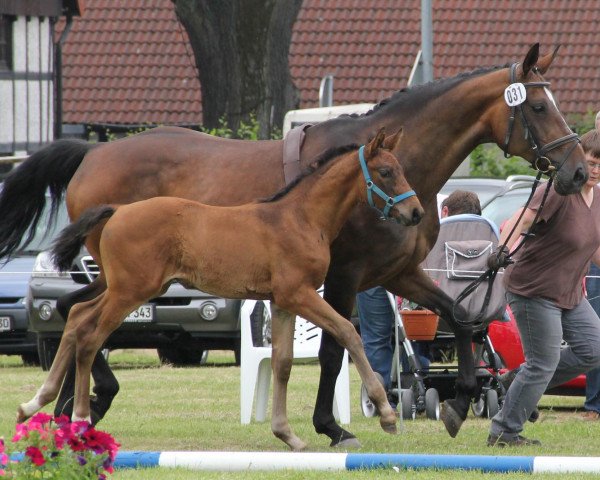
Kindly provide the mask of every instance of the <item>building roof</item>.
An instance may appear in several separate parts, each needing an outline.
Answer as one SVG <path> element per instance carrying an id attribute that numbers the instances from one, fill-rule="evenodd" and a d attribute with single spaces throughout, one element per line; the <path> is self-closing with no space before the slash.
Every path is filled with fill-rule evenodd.
<path id="1" fill-rule="evenodd" d="M 163 123 L 192 124 L 201 122 L 200 90 L 191 49 L 184 29 L 177 21 L 172 2 L 165 0 L 130 0 L 123 2 L 104 0 L 87 0 L 84 16 L 75 20 L 64 49 L 64 120 L 68 123 Z M 522 59 L 531 45 L 539 41 L 543 55 L 561 43 L 559 54 L 547 76 L 565 114 L 581 114 L 600 109 L 600 37 L 595 33 L 600 20 L 600 4 L 595 0 L 530 0 L 526 2 L 511 0 L 436 0 L 433 4 L 433 64 L 435 78 L 448 77 L 483 66 L 492 66 Z M 291 74 L 300 92 L 302 108 L 318 106 L 318 94 L 321 77 L 334 74 L 334 104 L 342 104 L 379 101 L 405 86 L 421 43 L 420 28 L 421 0 L 304 0 L 294 30 L 290 55 Z"/>
<path id="2" fill-rule="evenodd" d="M 201 124 L 201 94 L 193 54 L 185 30 L 177 20 L 172 2 L 165 0 L 128 0 L 122 3 L 111 0 L 88 0 L 83 17 L 74 19 L 72 29 L 67 38 L 63 50 L 63 118 L 65 123 L 112 124 Z M 62 30 L 64 24 L 57 26 L 57 31 Z"/>

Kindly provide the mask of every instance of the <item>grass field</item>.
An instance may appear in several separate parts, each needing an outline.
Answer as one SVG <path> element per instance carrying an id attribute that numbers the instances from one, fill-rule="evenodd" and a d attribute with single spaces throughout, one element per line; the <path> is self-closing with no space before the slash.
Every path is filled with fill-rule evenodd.
<path id="1" fill-rule="evenodd" d="M 155 351 L 121 351 L 111 352 L 110 360 L 121 386 L 121 390 L 105 420 L 98 427 L 109 432 L 121 443 L 121 450 L 258 451 L 288 451 L 286 446 L 271 434 L 269 423 L 253 423 L 246 426 L 239 423 L 239 368 L 233 365 L 233 355 L 226 352 L 210 352 L 208 366 L 197 368 L 175 368 L 160 366 Z M 503 455 L 600 456 L 600 422 L 592 423 L 581 421 L 578 410 L 584 400 L 580 397 L 543 397 L 541 419 L 535 424 L 528 424 L 524 434 L 542 441 L 542 447 L 491 449 L 485 445 L 489 421 L 470 416 L 456 439 L 449 438 L 442 423 L 420 418 L 413 422 L 405 422 L 398 436 L 387 435 L 380 429 L 377 419 L 362 417 L 359 404 L 360 383 L 355 368 L 351 366 L 352 421 L 349 428 L 362 442 L 361 452 L 421 453 Z M 292 427 L 309 445 L 308 451 L 331 452 L 328 438 L 315 434 L 311 420 L 318 382 L 319 368 L 316 364 L 294 365 L 287 408 Z M 22 366 L 19 357 L 0 356 L 0 435 L 8 439 L 13 436 L 16 407 L 20 402 L 30 399 L 47 375 L 38 368 Z M 132 480 L 155 478 L 165 480 L 236 478 L 253 479 L 322 479 L 324 472 L 244 472 L 240 473 L 194 472 L 177 469 L 143 469 L 116 472 L 112 478 Z M 425 479 L 434 476 L 441 479 L 502 478 L 522 478 L 528 474 L 483 474 L 478 472 L 410 471 L 410 478 Z M 383 471 L 326 473 L 327 478 L 383 478 L 400 475 L 392 470 Z M 569 478 L 594 478 L 584 474 L 567 476 Z M 559 475 L 539 475 L 535 478 L 559 478 Z"/>

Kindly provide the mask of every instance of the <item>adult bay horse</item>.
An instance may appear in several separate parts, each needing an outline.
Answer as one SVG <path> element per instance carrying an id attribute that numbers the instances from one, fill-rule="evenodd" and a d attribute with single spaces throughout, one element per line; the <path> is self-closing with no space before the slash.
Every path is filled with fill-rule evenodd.
<path id="1" fill-rule="evenodd" d="M 326 152 L 313 173 L 302 177 L 266 201 L 230 207 L 212 206 L 174 197 L 157 197 L 118 207 L 100 206 L 89 209 L 57 237 L 53 250 L 56 264 L 64 271 L 69 269 L 91 230 L 100 236 L 99 247 L 104 266 L 99 279 L 106 289 L 94 299 L 78 304 L 71 309 L 58 351 L 47 379 L 33 400 L 19 406 L 19 421 L 23 421 L 57 396 L 72 357 L 76 351 L 77 375 L 73 418 L 90 420 L 89 385 L 93 359 L 110 334 L 121 324 L 128 313 L 163 293 L 173 281 L 223 297 L 269 300 L 288 313 L 288 320 L 273 328 L 273 356 L 292 356 L 295 315 L 300 315 L 330 333 L 342 347 L 347 348 L 373 401 L 380 409 L 383 430 L 396 433 L 395 414 L 365 355 L 360 337 L 352 325 L 323 300 L 316 291 L 324 282 L 330 260 L 330 246 L 358 202 L 376 207 L 386 218 L 394 218 L 405 227 L 419 224 L 424 211 L 404 176 L 396 157 L 383 147 L 385 139 L 393 149 L 401 139 L 401 132 L 386 139 L 382 129 L 370 143 L 357 149 L 355 145 Z M 273 410 L 272 431 L 295 451 L 307 446 L 290 430 L 284 412 Z M 274 385 L 274 398 L 285 391 L 285 387 Z M 412 236 L 417 237 L 416 228 L 411 228 Z"/>
<path id="2" fill-rule="evenodd" d="M 375 214 L 358 207 L 331 246 L 332 259 L 325 283 L 325 300 L 343 316 L 349 318 L 357 291 L 379 285 L 441 314 L 455 331 L 459 364 L 455 398 L 445 401 L 443 421 L 451 436 L 456 435 L 466 415 L 476 386 L 471 348 L 471 329 L 457 324 L 451 313 L 452 299 L 437 288 L 419 266 L 435 241 L 439 227 L 435 195 L 466 156 L 480 143 L 494 142 L 510 154 L 521 156 L 541 169 L 554 168 L 555 188 L 561 194 L 577 193 L 588 177 L 583 151 L 553 101 L 543 76 L 554 60 L 557 50 L 540 58 L 538 43 L 530 48 L 521 63 L 483 69 L 400 91 L 363 116 L 337 118 L 308 128 L 299 159 L 302 167 L 330 146 L 364 142 L 382 126 L 392 132 L 404 125 L 404 140 L 395 153 L 403 159 L 406 175 L 428 213 L 418 227 L 418 238 L 408 238 L 407 229 L 392 228 Z M 5 182 L 0 199 L 0 256 L 10 255 L 21 245 L 22 237 L 36 225 L 45 204 L 45 189 L 49 187 L 56 204 L 65 190 L 70 219 L 75 220 L 87 209 L 99 204 L 124 204 L 159 195 L 187 198 L 215 205 L 238 205 L 276 192 L 284 183 L 282 162 L 283 141 L 253 142 L 221 139 L 179 128 L 167 127 L 153 130 L 108 144 L 94 145 L 62 139 L 32 155 Z M 343 349 L 325 332 L 320 352 L 321 377 L 313 421 L 316 431 L 330 436 L 332 445 L 358 443 L 353 435 L 336 424 L 332 411 L 335 379 L 341 367 Z M 98 415 L 104 415 L 114 392 L 106 363 L 98 357 L 96 380 L 104 378 L 103 389 L 98 391 Z M 94 282 L 60 302 L 64 313 L 75 303 L 93 298 L 103 291 L 99 282 Z M 85 245 L 101 267 L 102 263 L 97 236 L 91 235 Z M 509 84 L 524 96 L 519 105 L 509 105 L 504 93 Z"/>

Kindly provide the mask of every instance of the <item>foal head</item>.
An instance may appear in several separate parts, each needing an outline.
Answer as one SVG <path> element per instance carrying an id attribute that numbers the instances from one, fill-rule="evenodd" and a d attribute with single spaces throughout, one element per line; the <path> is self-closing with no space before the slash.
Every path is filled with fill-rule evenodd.
<path id="1" fill-rule="evenodd" d="M 419 224 L 425 211 L 405 177 L 403 168 L 391 151 L 396 149 L 402 137 L 402 128 L 394 135 L 386 137 L 383 127 L 370 142 L 359 150 L 359 160 L 361 164 L 366 185 L 366 189 L 363 187 L 365 201 L 377 209 L 383 214 L 383 218 L 395 218 L 397 222 L 407 226 Z"/>

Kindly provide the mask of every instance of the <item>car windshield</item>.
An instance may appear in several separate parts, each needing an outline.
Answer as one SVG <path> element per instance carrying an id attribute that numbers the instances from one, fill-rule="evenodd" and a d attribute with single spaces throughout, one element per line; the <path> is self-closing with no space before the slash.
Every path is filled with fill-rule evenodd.
<path id="1" fill-rule="evenodd" d="M 494 222 L 499 228 L 518 208 L 523 207 L 531 191 L 529 188 L 521 188 L 509 191 L 508 191 L 503 195 L 495 198 L 482 209 L 482 216 Z"/>

